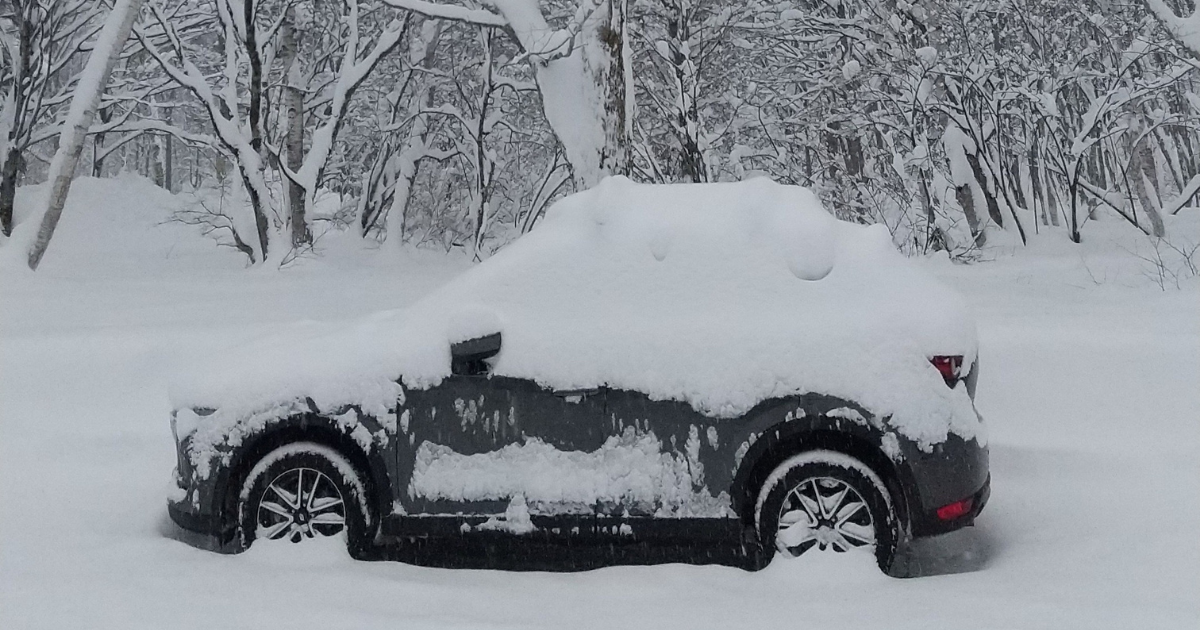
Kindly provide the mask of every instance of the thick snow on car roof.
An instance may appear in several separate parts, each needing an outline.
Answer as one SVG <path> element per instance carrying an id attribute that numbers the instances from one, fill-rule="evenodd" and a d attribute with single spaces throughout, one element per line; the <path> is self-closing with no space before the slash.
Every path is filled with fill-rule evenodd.
<path id="1" fill-rule="evenodd" d="M 894 428 L 926 445 L 943 440 L 948 430 L 970 438 L 980 429 L 963 385 L 951 391 L 927 359 L 938 354 L 974 355 L 976 331 L 962 301 L 895 250 L 886 227 L 854 225 L 831 217 L 809 190 L 758 179 L 735 183 L 642 186 L 619 176 L 557 202 L 536 229 L 404 311 L 382 314 L 349 330 L 312 329 L 307 337 L 265 341 L 217 379 L 210 376 L 172 388 L 176 406 L 250 407 L 309 395 L 321 405 L 373 401 L 376 409 L 390 396 L 387 380 L 403 376 L 406 387 L 426 387 L 449 374 L 449 343 L 500 331 L 504 344 L 492 367 L 495 374 L 527 378 L 557 390 L 604 386 L 642 391 L 657 399 L 682 400 L 714 418 L 738 416 L 767 398 L 810 392 L 845 397 L 892 421 Z"/>
<path id="2" fill-rule="evenodd" d="M 974 425 L 966 396 L 948 390 L 927 358 L 939 354 L 975 354 L 975 327 L 961 299 L 897 252 L 884 225 L 862 226 L 834 219 L 809 190 L 760 178 L 738 183 L 643 185 L 618 177 L 556 203 L 538 228 L 413 307 L 422 316 L 446 321 L 451 341 L 500 329 L 504 346 L 494 365 L 494 373 L 532 379 L 550 387 L 570 389 L 602 385 L 643 391 L 656 398 L 686 400 L 710 416 L 739 416 L 764 399 L 799 392 L 816 392 L 847 397 L 881 414 L 894 414 L 910 435 L 936 441 L 943 438 L 953 416 L 964 415 Z"/>

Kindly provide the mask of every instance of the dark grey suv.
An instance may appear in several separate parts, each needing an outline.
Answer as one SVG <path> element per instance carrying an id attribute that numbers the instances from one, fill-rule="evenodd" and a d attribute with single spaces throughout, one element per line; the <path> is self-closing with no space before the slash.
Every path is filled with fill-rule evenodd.
<path id="1" fill-rule="evenodd" d="M 258 386 L 252 377 L 227 379 L 204 394 L 180 396 L 172 420 L 179 460 L 168 511 L 175 522 L 222 549 L 241 550 L 262 539 L 297 542 L 343 535 L 352 555 L 466 566 L 585 567 L 596 552 L 632 551 L 627 562 L 719 562 L 756 569 L 774 557 L 870 549 L 886 571 L 904 542 L 971 525 L 989 497 L 988 452 L 973 402 L 977 373 L 972 324 L 951 325 L 965 316 L 955 298 L 892 251 L 885 232 L 838 222 L 818 209 L 808 192 L 768 183 L 651 187 L 611 180 L 598 189 L 570 197 L 537 229 L 410 310 L 372 323 L 364 337 L 327 344 L 325 355 L 274 364 L 298 373 Z M 339 384 L 329 365 L 359 365 L 336 348 L 385 347 Z M 682 198 L 699 205 L 704 228 L 674 210 Z M 776 258 L 796 243 L 806 244 L 802 261 Z M 736 273 L 705 272 L 707 263 Z M 819 240 L 837 243 L 834 257 Z"/>

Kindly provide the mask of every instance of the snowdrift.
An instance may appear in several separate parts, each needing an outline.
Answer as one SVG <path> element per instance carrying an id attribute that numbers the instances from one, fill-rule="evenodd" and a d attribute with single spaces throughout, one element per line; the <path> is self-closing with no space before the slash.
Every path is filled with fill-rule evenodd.
<path id="1" fill-rule="evenodd" d="M 854 400 L 880 416 L 889 416 L 896 430 L 926 446 L 944 440 L 948 431 L 982 440 L 980 423 L 963 385 L 951 390 L 927 361 L 934 354 L 963 354 L 968 365 L 975 359 L 975 328 L 962 300 L 897 253 L 884 226 L 860 226 L 833 219 L 809 190 L 758 179 L 739 183 L 688 185 L 642 185 L 612 177 L 595 188 L 558 201 L 537 229 L 406 310 L 382 313 L 351 326 L 308 324 L 286 330 L 212 366 L 201 366 L 177 378 L 171 392 L 174 406 L 217 408 L 200 430 L 222 431 L 227 423 L 308 396 L 323 409 L 353 403 L 382 412 L 400 392 L 394 381 L 422 389 L 450 374 L 450 343 L 501 331 L 504 345 L 493 366 L 494 374 L 525 378 L 559 390 L 605 386 L 643 391 L 655 398 L 683 400 L 712 417 L 735 417 L 768 398 L 815 391 Z"/>

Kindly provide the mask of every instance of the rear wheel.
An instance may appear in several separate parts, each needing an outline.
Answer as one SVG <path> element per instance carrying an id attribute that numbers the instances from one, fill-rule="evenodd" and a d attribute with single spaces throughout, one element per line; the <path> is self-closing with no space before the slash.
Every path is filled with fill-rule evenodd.
<path id="1" fill-rule="evenodd" d="M 242 547 L 247 548 L 257 539 L 288 541 L 298 544 L 308 541 L 340 536 L 345 538 L 351 556 L 361 557 L 368 546 L 371 518 L 362 479 L 351 463 L 337 451 L 324 445 L 308 442 L 296 442 L 279 447 L 262 458 L 248 474 L 239 495 L 238 512 Z"/>
<path id="2" fill-rule="evenodd" d="M 806 554 L 826 552 L 841 553 L 858 549 L 873 549 L 879 566 L 886 571 L 891 564 L 899 537 L 898 521 L 886 487 L 876 473 L 857 459 L 838 452 L 818 450 L 802 453 L 787 460 L 771 473 L 760 492 L 756 513 L 756 525 L 764 549 L 774 549 L 783 557 L 796 558 Z"/>

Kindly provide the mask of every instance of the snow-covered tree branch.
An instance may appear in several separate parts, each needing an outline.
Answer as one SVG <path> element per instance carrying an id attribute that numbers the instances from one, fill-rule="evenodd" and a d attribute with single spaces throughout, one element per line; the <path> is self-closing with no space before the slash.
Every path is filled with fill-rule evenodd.
<path id="1" fill-rule="evenodd" d="M 256 262 L 292 260 L 296 252 L 312 250 L 324 229 L 353 229 L 366 240 L 465 249 L 481 258 L 533 226 L 553 199 L 617 173 L 652 182 L 726 181 L 761 175 L 811 188 L 843 219 L 885 224 L 907 252 L 945 251 L 968 260 L 1007 231 L 1020 242 L 1045 229 L 1082 242 L 1093 222 L 1112 218 L 1154 238 L 1169 236 L 1171 215 L 1190 212 L 1200 195 L 1200 59 L 1193 44 L 1197 14 L 1188 1 L 1162 0 L 1117 4 L 1089 0 L 984 0 L 969 5 L 949 0 L 784 0 L 149 0 L 130 45 L 119 53 L 108 89 L 84 135 L 91 138 L 90 172 L 97 177 L 134 169 L 164 187 L 203 196 L 233 194 L 231 203 L 196 203 L 207 232 Z M 0 159 L 0 224 L 9 232 L 15 186 L 44 179 L 108 0 L 11 0 L 0 13 Z"/>
<path id="2" fill-rule="evenodd" d="M 578 184 L 585 187 L 595 184 L 606 175 L 629 173 L 629 138 L 631 130 L 633 105 L 627 29 L 627 0 L 602 0 L 597 4 L 584 0 L 561 28 L 550 26 L 537 0 L 488 0 L 487 5 L 495 11 L 466 9 L 460 6 L 419 0 L 384 0 L 390 5 L 430 17 L 462 21 L 483 26 L 502 26 L 515 40 L 522 50 L 524 58 L 534 66 L 546 119 L 564 149 Z"/>

